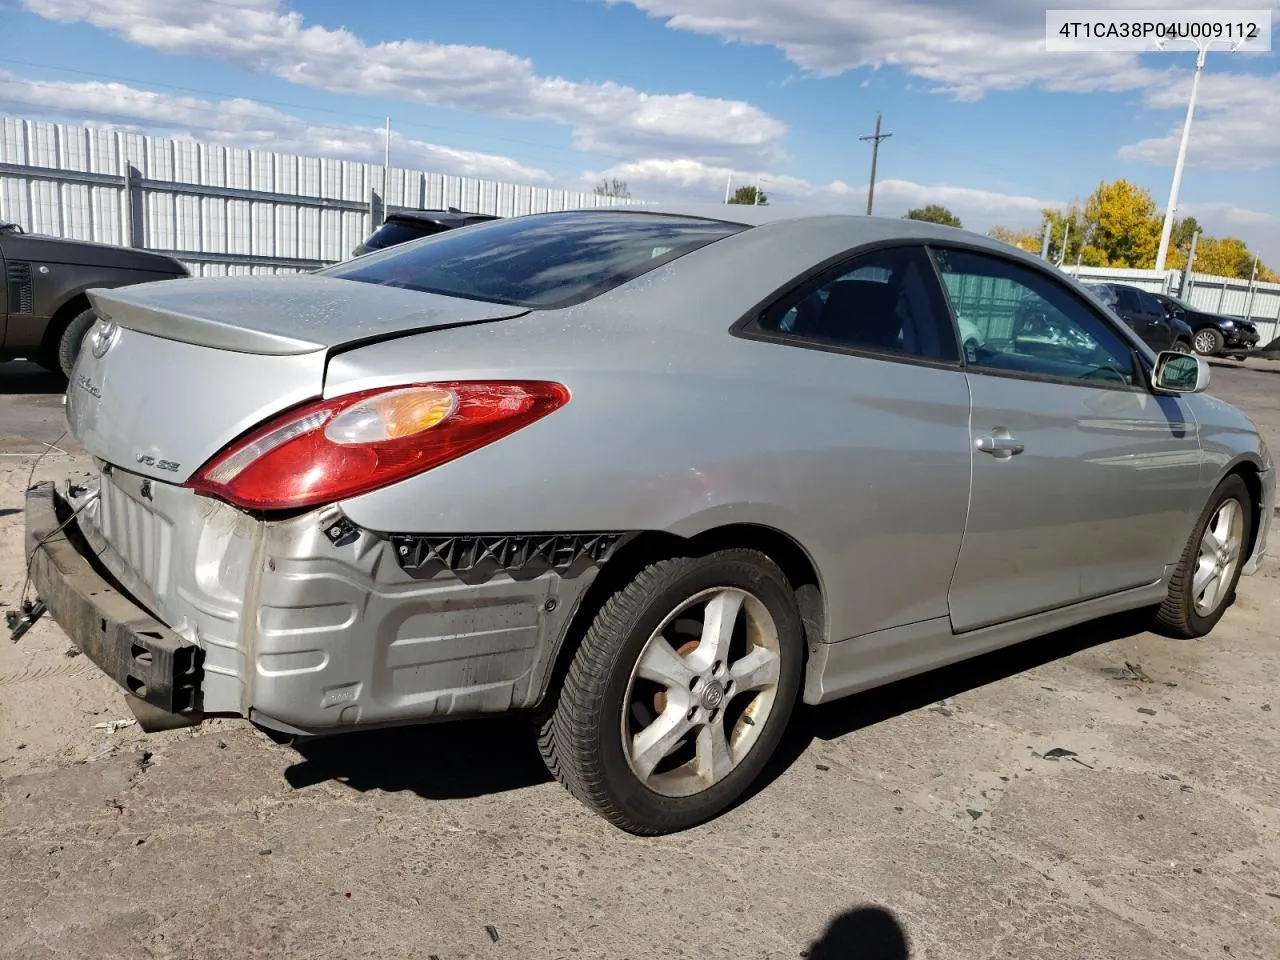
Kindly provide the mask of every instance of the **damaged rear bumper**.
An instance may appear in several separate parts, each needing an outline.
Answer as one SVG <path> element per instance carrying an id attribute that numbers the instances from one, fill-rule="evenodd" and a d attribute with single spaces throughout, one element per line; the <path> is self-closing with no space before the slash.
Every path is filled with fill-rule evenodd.
<path id="1" fill-rule="evenodd" d="M 72 507 L 57 494 L 54 484 L 45 482 L 32 487 L 26 494 L 26 548 L 32 583 L 50 613 L 78 649 L 131 696 L 176 719 L 200 720 L 204 652 L 149 614 L 99 571 L 81 548 Z"/>
<path id="2" fill-rule="evenodd" d="M 65 489 L 42 483 L 27 493 L 27 535 L 37 593 L 77 647 L 131 696 L 135 715 L 143 702 L 162 715 L 141 723 L 143 728 L 186 724 L 198 716 L 237 716 L 288 735 L 316 735 L 535 707 L 544 694 L 571 618 L 599 569 L 626 534 L 441 535 L 378 533 L 353 527 L 336 506 L 274 521 L 256 518 L 189 490 L 105 466 L 94 480 Z"/>

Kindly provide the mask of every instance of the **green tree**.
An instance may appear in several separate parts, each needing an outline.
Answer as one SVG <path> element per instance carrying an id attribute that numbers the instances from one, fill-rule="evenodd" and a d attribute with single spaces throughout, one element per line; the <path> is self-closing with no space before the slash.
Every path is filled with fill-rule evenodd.
<path id="1" fill-rule="evenodd" d="M 1085 261 L 1095 265 L 1116 267 L 1147 268 L 1154 266 L 1162 225 L 1154 199 L 1148 191 L 1124 179 L 1111 183 L 1101 182 L 1085 204 L 1083 215 L 1087 228 L 1088 240 L 1082 252 Z"/>
<path id="2" fill-rule="evenodd" d="M 1074 265 L 1079 260 L 1083 262 L 1081 255 L 1086 244 L 1088 225 L 1078 204 L 1072 203 L 1065 212 L 1048 208 L 1042 209 L 1040 227 L 1036 235 L 1038 245 L 1035 252 L 1039 252 L 1045 228 L 1049 228 L 1049 257 L 1051 261 Z"/>
<path id="3" fill-rule="evenodd" d="M 631 198 L 627 183 L 615 178 L 611 180 L 605 179 L 594 189 L 594 195 L 629 199 Z"/>
<path id="4" fill-rule="evenodd" d="M 758 196 L 758 205 L 767 205 L 768 201 L 767 196 L 754 185 L 748 185 L 737 188 L 730 198 L 729 203 L 749 205 L 756 205 Z"/>
<path id="5" fill-rule="evenodd" d="M 934 223 L 960 228 L 963 226 L 961 220 L 947 208 L 938 204 L 929 204 L 923 207 L 911 209 L 904 215 L 904 219 L 909 219 Z"/>

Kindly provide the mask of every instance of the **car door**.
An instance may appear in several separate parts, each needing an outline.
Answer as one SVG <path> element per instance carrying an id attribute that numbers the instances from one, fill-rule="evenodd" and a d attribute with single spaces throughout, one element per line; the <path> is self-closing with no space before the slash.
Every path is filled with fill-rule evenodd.
<path id="1" fill-rule="evenodd" d="M 830 578 L 827 594 L 830 636 L 836 640 L 948 616 L 947 594 L 965 525 L 972 460 L 969 439 L 969 390 L 952 321 L 926 248 L 917 242 L 850 254 L 808 279 L 800 279 L 738 331 L 739 335 L 785 347 L 767 359 L 770 379 L 789 384 L 808 410 L 794 425 L 806 448 L 819 447 L 805 458 L 823 465 L 798 493 L 803 512 L 815 522 L 813 541 L 821 547 Z M 796 477 L 806 476 L 804 462 L 796 461 Z"/>
<path id="2" fill-rule="evenodd" d="M 1168 320 L 1165 308 L 1155 296 L 1144 290 L 1136 290 L 1140 302 L 1148 334 L 1142 338 L 1156 351 L 1171 349 L 1175 339 L 1173 326 Z"/>
<path id="3" fill-rule="evenodd" d="M 938 245 L 933 252 L 952 307 L 984 330 L 986 343 L 966 365 L 972 400 L 973 477 L 969 516 L 948 596 L 954 631 L 966 631 L 1152 583 L 1180 553 L 1187 517 L 1200 495 L 1200 454 L 1194 417 L 1184 399 L 1151 393 L 1146 365 L 1110 320 L 1052 272 L 1000 254 Z M 1016 333 L 1014 319 L 1029 314 L 1039 317 L 1049 332 L 1025 338 Z"/>
<path id="4" fill-rule="evenodd" d="M 1151 334 L 1149 327 L 1149 318 L 1145 312 L 1137 290 L 1131 287 L 1120 285 L 1115 285 L 1111 288 L 1116 294 L 1115 312 L 1127 326 L 1145 342 L 1149 342 L 1148 338 Z"/>

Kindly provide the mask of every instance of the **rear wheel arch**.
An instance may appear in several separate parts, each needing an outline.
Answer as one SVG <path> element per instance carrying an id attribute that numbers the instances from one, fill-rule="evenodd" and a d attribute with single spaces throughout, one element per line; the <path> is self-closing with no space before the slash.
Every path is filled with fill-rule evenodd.
<path id="1" fill-rule="evenodd" d="M 549 673 L 537 699 L 538 712 L 554 703 L 578 648 L 591 624 L 609 597 L 626 586 L 646 567 L 658 561 L 682 557 L 695 557 L 733 548 L 756 550 L 764 554 L 780 568 L 794 590 L 806 641 L 803 655 L 806 665 L 811 648 L 826 640 L 826 604 L 821 582 L 815 565 L 805 549 L 792 537 L 772 527 L 743 523 L 714 527 L 689 537 L 658 531 L 641 532 L 621 546 L 601 569 L 579 600 L 569 619 L 553 657 Z"/>

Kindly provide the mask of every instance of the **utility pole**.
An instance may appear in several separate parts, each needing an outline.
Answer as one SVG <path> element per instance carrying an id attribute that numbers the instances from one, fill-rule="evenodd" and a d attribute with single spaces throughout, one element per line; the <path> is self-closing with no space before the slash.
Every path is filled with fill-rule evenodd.
<path id="1" fill-rule="evenodd" d="M 1169 200 L 1166 206 L 1161 237 L 1154 269 L 1164 271 L 1184 168 L 1200 81 L 1204 69 L 1207 52 L 1214 42 L 1232 42 L 1214 39 L 1193 39 L 1197 52 L 1195 72 L 1175 165 Z M 1239 49 L 1245 42 L 1242 37 L 1232 43 L 1231 48 L 1233 52 Z M 1165 41 L 1157 38 L 1156 49 L 1164 49 Z"/>
<path id="2" fill-rule="evenodd" d="M 1200 230 L 1193 231 L 1187 261 L 1183 275 L 1183 279 L 1179 291 L 1180 297 L 1185 301 L 1189 296 L 1193 282 L 1192 277 L 1192 271 L 1195 258 L 1197 240 Z"/>
<path id="3" fill-rule="evenodd" d="M 889 133 L 881 134 L 881 114 L 877 113 L 875 131 L 873 135 L 859 137 L 863 141 L 869 141 L 873 142 L 870 178 L 868 190 L 867 209 L 867 215 L 872 216 L 879 146 L 881 141 L 893 135 Z"/>

